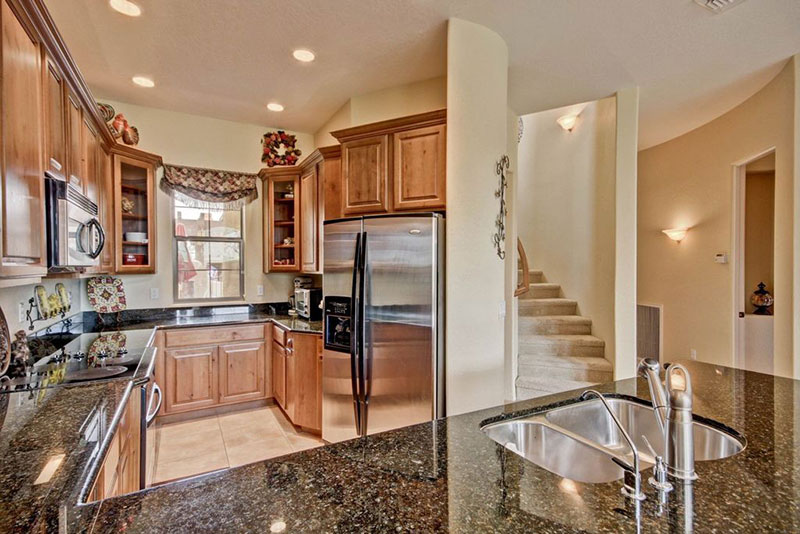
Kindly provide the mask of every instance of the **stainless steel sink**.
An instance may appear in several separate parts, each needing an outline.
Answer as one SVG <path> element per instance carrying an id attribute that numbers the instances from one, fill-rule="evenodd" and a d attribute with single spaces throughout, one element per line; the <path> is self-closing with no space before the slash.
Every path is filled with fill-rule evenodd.
<path id="1" fill-rule="evenodd" d="M 544 414 L 546 421 L 600 444 L 618 454 L 624 455 L 628 448 L 608 413 L 597 398 L 552 410 Z M 655 462 L 643 437 L 644 435 L 658 455 L 664 456 L 664 439 L 651 407 L 623 399 L 607 398 L 608 402 L 636 445 L 643 457 L 650 462 Z M 693 428 L 695 461 L 715 460 L 728 457 L 741 452 L 746 444 L 733 435 L 694 420 Z"/>
<path id="2" fill-rule="evenodd" d="M 632 461 L 632 455 L 621 434 L 597 398 L 554 409 L 535 415 L 491 424 L 482 428 L 488 437 L 531 462 L 560 476 L 580 482 L 593 483 L 611 482 L 623 478 L 623 470 L 610 459 L 614 456 Z M 644 435 L 659 455 L 663 455 L 664 439 L 651 407 L 624 399 L 607 398 L 608 402 L 640 451 L 640 471 L 650 467 L 656 462 L 644 441 Z M 745 446 L 744 440 L 695 420 L 694 425 L 695 458 L 699 461 L 721 459 L 741 452 Z"/>

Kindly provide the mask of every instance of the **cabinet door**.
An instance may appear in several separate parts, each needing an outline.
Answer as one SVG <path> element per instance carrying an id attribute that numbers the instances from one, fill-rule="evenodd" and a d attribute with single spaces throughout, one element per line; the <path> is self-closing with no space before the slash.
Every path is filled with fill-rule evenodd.
<path id="1" fill-rule="evenodd" d="M 42 77 L 40 44 L 31 37 L 6 0 L 2 0 L 2 11 L 0 15 L 2 30 L 2 94 L 0 100 L 2 104 L 0 124 L 2 131 L 2 218 L 2 274 L 15 276 L 44 274 L 46 267 L 46 252 L 44 232 L 43 122 L 42 117 Z"/>
<path id="2" fill-rule="evenodd" d="M 381 135 L 373 137 L 346 142 L 342 144 L 343 190 L 344 201 L 343 206 L 343 215 L 348 215 L 386 212 L 388 208 L 387 193 L 388 171 L 388 135 Z"/>
<path id="3" fill-rule="evenodd" d="M 320 271 L 320 260 L 319 253 L 320 247 L 318 191 L 318 179 L 317 166 L 315 165 L 300 177 L 300 203 L 301 223 L 300 227 L 301 239 L 301 257 L 302 273 L 316 273 Z"/>
<path id="4" fill-rule="evenodd" d="M 114 195 L 114 218 L 115 270 L 117 274 L 150 274 L 156 272 L 156 214 L 155 165 L 147 161 L 117 154 L 113 152 Z M 129 232 L 145 233 L 148 239 L 148 243 L 123 241 L 125 236 Z M 129 200 L 134 204 L 132 210 L 126 211 L 122 208 L 122 198 Z"/>
<path id="5" fill-rule="evenodd" d="M 445 209 L 445 165 L 446 155 L 445 151 L 446 131 L 445 124 L 400 132 L 393 135 L 393 210 Z"/>
<path id="6" fill-rule="evenodd" d="M 312 430 L 319 430 L 321 392 L 319 388 L 319 361 L 317 340 L 319 336 L 311 334 L 293 334 L 294 353 L 290 358 L 293 374 L 292 388 L 287 388 L 287 396 L 292 399 L 294 408 L 291 419 L 294 424 Z"/>
<path id="7" fill-rule="evenodd" d="M 114 194 L 112 160 L 111 154 L 107 153 L 98 142 L 97 149 L 97 179 L 99 183 L 99 200 L 100 220 L 106 236 L 106 241 L 100 257 L 99 273 L 114 273 L 114 249 L 115 243 L 114 220 Z"/>
<path id="8" fill-rule="evenodd" d="M 82 111 L 77 97 L 68 88 L 67 93 L 66 104 L 67 142 L 67 170 L 68 182 L 81 191 L 85 193 L 86 189 L 86 184 L 84 178 L 83 145 L 82 138 L 83 126 Z"/>
<path id="9" fill-rule="evenodd" d="M 165 352 L 166 389 L 165 393 L 165 412 L 171 413 L 213 406 L 217 404 L 218 393 L 217 347 L 213 346 L 179 349 L 170 349 Z"/>
<path id="10" fill-rule="evenodd" d="M 260 399 L 266 397 L 265 374 L 265 356 L 264 343 L 260 341 L 221 345 L 219 349 L 219 357 L 220 403 L 235 402 Z"/>
<path id="11" fill-rule="evenodd" d="M 64 79 L 59 69 L 46 54 L 45 56 L 44 71 L 44 94 L 46 130 L 45 137 L 45 167 L 51 174 L 65 179 L 66 163 L 65 92 Z"/>
<path id="12" fill-rule="evenodd" d="M 286 406 L 285 398 L 286 390 L 286 356 L 284 347 L 273 341 L 272 350 L 272 383 L 273 395 L 276 401 L 284 410 Z"/>
<path id="13" fill-rule="evenodd" d="M 97 148 L 99 144 L 99 140 L 94 130 L 85 119 L 82 122 L 81 145 L 81 156 L 83 169 L 82 174 L 84 181 L 84 193 L 94 204 L 99 204 L 100 194 L 100 182 L 98 174 L 97 155 Z"/>

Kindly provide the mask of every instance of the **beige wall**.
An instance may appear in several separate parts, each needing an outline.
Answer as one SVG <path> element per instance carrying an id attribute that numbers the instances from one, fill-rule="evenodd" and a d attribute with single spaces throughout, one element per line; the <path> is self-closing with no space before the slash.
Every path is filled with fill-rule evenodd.
<path id="1" fill-rule="evenodd" d="M 117 112 L 124 113 L 129 122 L 138 128 L 141 139 L 138 148 L 158 154 L 168 163 L 254 173 L 261 169 L 261 136 L 266 132 L 277 128 L 252 124 L 245 124 L 100 99 L 113 105 Z M 171 198 L 159 189 L 157 200 L 157 273 L 153 275 L 122 275 L 130 308 L 163 307 L 174 305 L 173 294 L 173 255 Z M 245 297 L 248 302 L 272 302 L 285 300 L 291 290 L 293 274 L 276 273 L 265 275 L 262 271 L 262 190 L 259 182 L 259 199 L 245 207 Z M 302 152 L 301 160 L 314 150 L 313 135 L 291 132 L 297 135 L 298 147 Z M 159 299 L 150 300 L 150 290 L 153 286 L 159 289 Z M 264 285 L 264 296 L 257 296 L 257 285 Z"/>
<path id="2" fill-rule="evenodd" d="M 593 319 L 593 334 L 606 341 L 606 358 L 613 360 L 615 336 L 614 326 L 615 226 L 615 172 L 616 98 L 611 97 L 589 103 L 559 108 L 524 116 L 524 133 L 519 148 L 519 172 L 516 204 L 518 230 L 532 268 L 541 269 L 549 282 L 561 284 L 565 297 L 578 300 L 580 314 Z M 572 132 L 562 129 L 555 120 L 568 113 L 583 109 Z"/>
<path id="3" fill-rule="evenodd" d="M 766 285 L 766 289 L 774 294 L 774 277 L 773 258 L 775 186 L 774 171 L 765 171 L 751 172 L 748 164 L 745 182 L 745 230 L 744 234 L 745 248 L 744 252 L 745 258 L 744 279 L 745 313 L 753 313 L 755 308 L 749 299 L 761 281 Z"/>
<path id="4" fill-rule="evenodd" d="M 516 393 L 515 383 L 517 372 L 518 334 L 518 299 L 514 295 L 518 281 L 517 277 L 518 265 L 517 243 L 518 231 L 517 186 L 519 181 L 518 162 L 519 146 L 518 142 L 519 116 L 509 108 L 507 115 L 507 129 L 506 138 L 509 161 L 509 171 L 507 177 L 506 203 L 508 215 L 506 219 L 506 256 L 504 262 L 505 290 L 505 315 L 504 333 L 505 355 L 505 400 L 510 402 L 516 399 Z"/>
<path id="5" fill-rule="evenodd" d="M 732 244 L 732 197 L 733 165 L 775 146 L 775 242 L 774 259 L 775 293 L 784 296 L 775 302 L 775 373 L 791 377 L 793 361 L 792 316 L 794 162 L 794 103 L 795 95 L 793 62 L 789 64 L 763 89 L 729 112 L 699 128 L 675 139 L 639 153 L 638 282 L 639 302 L 664 305 L 664 358 L 688 357 L 691 349 L 696 349 L 698 360 L 727 365 L 733 365 L 732 326 L 734 318 L 732 264 L 714 264 L 715 253 L 730 253 Z M 683 243 L 676 244 L 661 233 L 662 229 L 682 226 L 692 227 Z"/>
<path id="6" fill-rule="evenodd" d="M 439 77 L 361 95 L 354 96 L 346 103 L 315 133 L 315 146 L 326 146 L 339 143 L 329 133 L 330 131 L 440 109 L 447 108 L 447 77 Z"/>
<path id="7" fill-rule="evenodd" d="M 496 188 L 495 162 L 506 150 L 508 49 L 503 40 L 487 28 L 460 19 L 450 19 L 448 26 L 447 137 L 447 187 L 448 205 L 446 235 L 446 378 L 447 414 L 452 415 L 500 404 L 504 401 L 505 362 L 504 357 L 504 262 L 496 255 L 492 242 L 499 205 L 493 194 Z"/>

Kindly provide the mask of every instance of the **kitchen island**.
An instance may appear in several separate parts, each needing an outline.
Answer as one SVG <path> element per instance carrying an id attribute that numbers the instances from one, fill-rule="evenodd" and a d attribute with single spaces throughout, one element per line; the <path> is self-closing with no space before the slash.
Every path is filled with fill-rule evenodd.
<path id="1" fill-rule="evenodd" d="M 620 493 L 621 481 L 591 485 L 568 481 L 543 469 L 496 444 L 479 429 L 484 424 L 575 402 L 580 390 L 453 417 L 210 474 L 95 503 L 78 504 L 93 464 L 103 458 L 85 451 L 80 422 L 100 404 L 117 405 L 121 383 L 51 390 L 29 420 L 37 423 L 19 425 L 11 407 L 0 432 L 5 453 L 0 494 L 5 511 L 0 526 L 4 531 L 133 532 L 558 532 L 726 532 L 800 531 L 800 382 L 787 379 L 694 362 L 684 362 L 692 373 L 696 414 L 717 421 L 745 435 L 748 444 L 741 453 L 725 459 L 695 464 L 699 479 L 691 485 L 678 485 L 661 507 L 652 488 L 644 481 L 646 498 L 638 512 Z M 632 379 L 596 387 L 610 395 L 648 398 L 646 382 Z M 67 457 L 45 487 L 31 485 L 54 450 L 68 451 Z M 30 402 L 13 394 L 9 394 L 9 407 Z"/>

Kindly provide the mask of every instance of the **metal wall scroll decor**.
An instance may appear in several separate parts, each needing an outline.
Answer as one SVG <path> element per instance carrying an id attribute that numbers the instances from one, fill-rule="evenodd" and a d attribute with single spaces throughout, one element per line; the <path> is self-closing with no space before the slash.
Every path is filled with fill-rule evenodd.
<path id="1" fill-rule="evenodd" d="M 499 186 L 495 193 L 495 198 L 498 198 L 500 202 L 500 208 L 495 223 L 497 230 L 493 237 L 493 242 L 498 256 L 502 261 L 505 257 L 504 243 L 506 235 L 505 232 L 505 220 L 507 213 L 505 194 L 508 185 L 507 183 L 506 172 L 509 168 L 509 159 L 507 155 L 503 155 L 496 164 L 496 173 L 499 177 Z"/>

